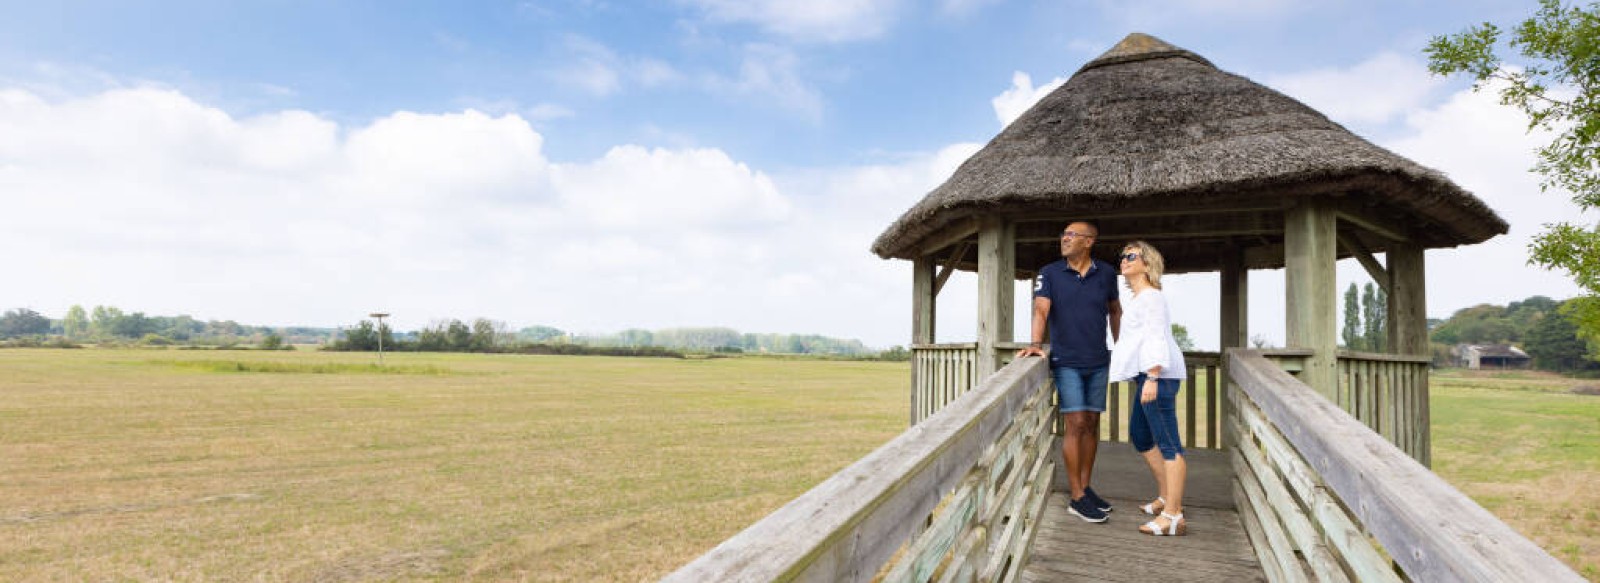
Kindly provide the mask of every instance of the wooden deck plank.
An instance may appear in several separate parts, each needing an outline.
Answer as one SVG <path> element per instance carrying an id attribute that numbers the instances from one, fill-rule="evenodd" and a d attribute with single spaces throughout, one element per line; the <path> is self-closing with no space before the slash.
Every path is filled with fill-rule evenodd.
<path id="1" fill-rule="evenodd" d="M 1176 578 L 1186 581 L 1214 581 L 1236 583 L 1266 580 L 1239 518 L 1233 499 L 1230 462 L 1223 452 L 1212 450 L 1188 450 L 1189 475 L 1185 514 L 1189 522 L 1189 536 L 1166 538 L 1151 537 L 1138 532 L 1137 527 L 1150 519 L 1136 507 L 1154 497 L 1155 487 L 1144 460 L 1126 443 L 1101 442 L 1092 485 L 1117 508 L 1105 524 L 1087 523 L 1066 512 L 1065 473 L 1058 475 L 1058 491 L 1051 493 L 1030 558 L 1020 578 L 1025 583 L 1072 581 L 1144 582 Z"/>

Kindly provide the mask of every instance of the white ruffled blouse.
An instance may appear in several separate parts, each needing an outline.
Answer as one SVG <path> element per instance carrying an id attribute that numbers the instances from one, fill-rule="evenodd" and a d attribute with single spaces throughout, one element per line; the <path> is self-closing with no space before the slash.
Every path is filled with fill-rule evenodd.
<path id="1" fill-rule="evenodd" d="M 1112 350 L 1108 376 L 1112 382 L 1131 379 L 1157 365 L 1162 366 L 1161 379 L 1183 379 L 1187 375 L 1183 355 L 1172 335 L 1170 319 L 1166 300 L 1160 289 L 1150 288 L 1134 294 L 1129 301 L 1124 302 L 1119 336 Z"/>

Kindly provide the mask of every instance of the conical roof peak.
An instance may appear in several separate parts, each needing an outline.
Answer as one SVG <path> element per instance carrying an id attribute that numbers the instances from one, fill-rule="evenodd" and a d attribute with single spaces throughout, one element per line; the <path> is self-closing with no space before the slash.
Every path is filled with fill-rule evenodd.
<path id="1" fill-rule="evenodd" d="M 1128 35 L 1109 50 L 1080 68 L 1079 72 L 1098 67 L 1116 64 L 1162 58 L 1178 57 L 1192 60 L 1214 68 L 1213 64 L 1199 55 L 1166 42 L 1156 37 L 1143 33 L 1135 32 Z"/>

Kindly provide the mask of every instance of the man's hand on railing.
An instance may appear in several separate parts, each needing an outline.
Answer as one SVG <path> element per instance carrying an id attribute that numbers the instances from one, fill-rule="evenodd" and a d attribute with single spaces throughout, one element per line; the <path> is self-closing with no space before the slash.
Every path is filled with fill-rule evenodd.
<path id="1" fill-rule="evenodd" d="M 1016 353 L 1016 357 L 1020 358 L 1032 356 L 1045 356 L 1045 352 L 1042 346 L 1042 343 L 1031 343 L 1029 346 L 1020 350 Z"/>

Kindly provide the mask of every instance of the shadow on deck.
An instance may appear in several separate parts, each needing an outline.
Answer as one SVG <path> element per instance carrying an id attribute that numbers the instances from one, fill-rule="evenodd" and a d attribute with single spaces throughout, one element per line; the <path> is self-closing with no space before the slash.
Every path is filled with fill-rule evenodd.
<path id="1" fill-rule="evenodd" d="M 1156 487 L 1143 460 L 1127 443 L 1101 442 L 1094 477 L 1095 489 L 1116 507 L 1107 523 L 1090 524 L 1068 513 L 1064 464 L 1057 463 L 1055 488 L 1049 495 L 1045 513 L 1021 580 L 1027 582 L 1085 581 L 1144 582 L 1177 578 L 1186 581 L 1266 581 L 1265 576 L 1239 518 L 1232 493 L 1233 472 L 1225 451 L 1188 449 L 1189 474 L 1185 514 L 1189 521 L 1189 534 L 1183 537 L 1159 538 L 1141 534 L 1136 528 L 1150 518 L 1136 508 L 1155 497 Z M 1059 438 L 1053 451 L 1059 456 Z"/>

